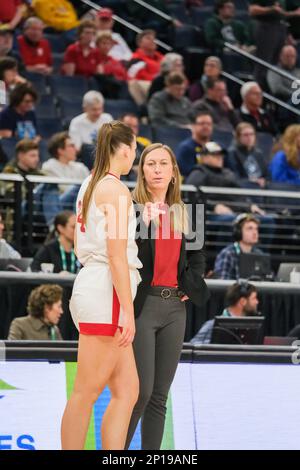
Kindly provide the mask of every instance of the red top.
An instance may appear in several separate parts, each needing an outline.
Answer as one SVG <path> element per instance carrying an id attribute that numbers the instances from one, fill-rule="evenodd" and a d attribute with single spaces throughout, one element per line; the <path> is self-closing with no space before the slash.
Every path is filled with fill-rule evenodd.
<path id="1" fill-rule="evenodd" d="M 9 23 L 14 17 L 19 6 L 22 3 L 21 0 L 2 0 L 0 3 L 0 23 Z"/>
<path id="2" fill-rule="evenodd" d="M 156 51 L 150 56 L 146 54 L 142 49 L 138 48 L 133 54 L 132 59 L 139 59 L 145 62 L 146 66 L 140 70 L 135 77 L 135 79 L 142 80 L 151 81 L 159 74 L 160 70 L 160 64 L 164 56 L 160 53 Z"/>
<path id="3" fill-rule="evenodd" d="M 69 45 L 65 52 L 63 63 L 75 63 L 75 75 L 81 75 L 86 77 L 90 77 L 96 73 L 98 64 L 100 63 L 100 52 L 97 48 L 91 47 L 89 51 L 88 55 L 84 55 L 81 47 L 78 41 L 76 43 Z"/>
<path id="4" fill-rule="evenodd" d="M 155 286 L 178 287 L 178 265 L 180 254 L 182 239 L 182 234 L 178 232 L 174 232 L 170 227 L 170 219 L 167 213 L 160 216 L 160 226 L 157 228 L 155 244 L 155 250 L 154 273 L 151 285 Z"/>
<path id="5" fill-rule="evenodd" d="M 50 42 L 46 39 L 42 39 L 35 45 L 29 43 L 23 35 L 22 35 L 17 38 L 19 47 L 19 49 L 22 60 L 26 66 L 32 66 L 40 64 L 44 64 L 52 67 L 53 60 L 52 62 L 52 56 Z"/>
<path id="6" fill-rule="evenodd" d="M 104 69 L 104 74 L 107 75 L 112 75 L 118 80 L 125 81 L 128 79 L 127 72 L 125 68 L 120 61 L 117 60 L 107 55 L 102 55 L 100 52 L 100 64 L 103 65 Z"/>

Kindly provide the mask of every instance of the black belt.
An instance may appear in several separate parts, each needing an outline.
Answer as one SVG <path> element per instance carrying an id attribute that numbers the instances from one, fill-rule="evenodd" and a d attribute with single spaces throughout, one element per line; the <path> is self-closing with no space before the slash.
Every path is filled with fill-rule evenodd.
<path id="1" fill-rule="evenodd" d="M 177 297 L 181 298 L 184 294 L 180 289 L 173 287 L 153 286 L 151 286 L 149 290 L 149 295 L 159 296 L 165 299 L 167 299 L 171 297 Z"/>

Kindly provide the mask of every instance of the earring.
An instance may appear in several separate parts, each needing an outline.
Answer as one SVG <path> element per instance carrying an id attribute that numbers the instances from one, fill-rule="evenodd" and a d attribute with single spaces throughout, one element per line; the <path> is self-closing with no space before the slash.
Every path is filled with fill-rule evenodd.
<path id="1" fill-rule="evenodd" d="M 173 176 L 171 180 L 171 182 L 174 186 L 176 182 L 176 178 Z"/>

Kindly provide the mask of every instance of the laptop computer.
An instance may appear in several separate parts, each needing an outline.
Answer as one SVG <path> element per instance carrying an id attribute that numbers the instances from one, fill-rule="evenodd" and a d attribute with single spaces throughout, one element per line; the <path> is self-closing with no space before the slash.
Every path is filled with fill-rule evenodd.
<path id="1" fill-rule="evenodd" d="M 0 271 L 11 271 L 26 272 L 27 270 L 30 266 L 33 258 L 23 258 L 19 259 L 9 258 L 0 258 Z"/>
<path id="2" fill-rule="evenodd" d="M 239 266 L 240 278 L 244 279 L 255 280 L 261 280 L 269 278 L 272 276 L 271 261 L 270 255 L 266 254 L 248 253 L 241 253 L 239 256 Z"/>
<path id="3" fill-rule="evenodd" d="M 280 263 L 280 264 L 277 275 L 277 280 L 283 282 L 290 282 L 290 273 L 293 271 L 294 267 L 296 271 L 299 272 L 300 272 L 300 263 Z"/>

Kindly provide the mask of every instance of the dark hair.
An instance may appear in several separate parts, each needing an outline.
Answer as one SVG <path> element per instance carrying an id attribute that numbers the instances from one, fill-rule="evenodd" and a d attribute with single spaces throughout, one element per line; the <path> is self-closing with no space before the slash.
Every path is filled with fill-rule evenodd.
<path id="1" fill-rule="evenodd" d="M 225 307 L 231 307 L 236 305 L 238 301 L 242 298 L 244 298 L 248 299 L 253 292 L 257 292 L 257 290 L 255 286 L 254 285 L 244 281 L 239 281 L 230 286 L 227 290 L 225 296 Z"/>
<path id="2" fill-rule="evenodd" d="M 4 80 L 4 74 L 7 70 L 11 70 L 19 68 L 18 67 L 17 60 L 12 57 L 4 57 L 0 59 L 0 80 Z"/>
<path id="3" fill-rule="evenodd" d="M 87 213 L 93 192 L 99 180 L 101 180 L 109 170 L 110 164 L 110 157 L 115 154 L 115 153 L 121 144 L 131 145 L 134 139 L 134 134 L 130 127 L 119 121 L 111 121 L 113 122 L 106 123 L 102 125 L 98 133 L 96 155 L 92 176 L 84 195 L 82 205 L 82 220 L 84 224 L 86 221 Z"/>
<path id="4" fill-rule="evenodd" d="M 152 29 L 146 29 L 137 34 L 136 39 L 136 43 L 139 47 L 139 45 L 144 36 L 151 34 L 152 35 L 155 37 L 156 37 L 156 31 Z"/>
<path id="5" fill-rule="evenodd" d="M 10 95 L 10 105 L 11 107 L 15 107 L 19 105 L 23 100 L 25 95 L 30 94 L 33 99 L 36 102 L 38 98 L 38 95 L 36 91 L 31 84 L 27 83 L 17 85 L 11 92 Z"/>
<path id="6" fill-rule="evenodd" d="M 122 121 L 126 118 L 124 117 L 131 117 L 135 118 L 139 120 L 139 119 L 138 115 L 132 112 L 126 112 L 122 114 L 118 119 L 119 121 L 124 122 Z"/>
<path id="7" fill-rule="evenodd" d="M 52 157 L 57 158 L 58 158 L 58 150 L 60 149 L 64 149 L 66 140 L 70 138 L 70 137 L 67 131 L 63 131 L 55 134 L 50 138 L 48 145 L 48 150 Z"/>
<path id="8" fill-rule="evenodd" d="M 28 301 L 27 308 L 28 313 L 33 317 L 42 319 L 44 316 L 44 311 L 46 306 L 51 306 L 55 303 L 62 299 L 63 290 L 61 286 L 53 284 L 45 284 L 37 287 L 31 291 Z"/>
<path id="9" fill-rule="evenodd" d="M 58 226 L 60 225 L 64 227 L 66 226 L 70 218 L 74 215 L 75 215 L 73 211 L 67 210 L 66 210 L 59 213 L 55 216 L 53 224 L 53 228 L 50 232 L 47 237 L 46 242 L 47 243 L 56 238 L 59 233 Z"/>
<path id="10" fill-rule="evenodd" d="M 214 11 L 217 15 L 221 9 L 228 3 L 234 3 L 233 0 L 218 0 L 215 2 Z"/>
<path id="11" fill-rule="evenodd" d="M 185 75 L 179 72 L 170 72 L 165 78 L 165 84 L 166 86 L 175 85 L 181 85 L 186 82 L 186 78 Z"/>
<path id="12" fill-rule="evenodd" d="M 17 158 L 19 153 L 24 153 L 28 152 L 32 150 L 38 150 L 39 148 L 39 144 L 34 141 L 27 138 L 21 140 L 16 144 L 15 151 Z"/>
<path id="13" fill-rule="evenodd" d="M 214 88 L 216 84 L 222 82 L 222 83 L 226 83 L 224 79 L 220 78 L 215 79 L 209 78 L 208 77 L 206 84 L 206 89 L 210 89 Z"/>
<path id="14" fill-rule="evenodd" d="M 198 118 L 203 116 L 207 116 L 211 117 L 211 118 L 213 122 L 213 118 L 210 112 L 209 111 L 201 110 L 203 111 L 198 111 L 192 114 L 192 123 L 196 123 L 197 119 Z"/>
<path id="15" fill-rule="evenodd" d="M 97 28 L 95 22 L 91 20 L 83 20 L 79 25 L 77 30 L 77 34 L 79 38 L 84 30 L 85 29 L 91 28 L 95 30 L 96 33 Z"/>

